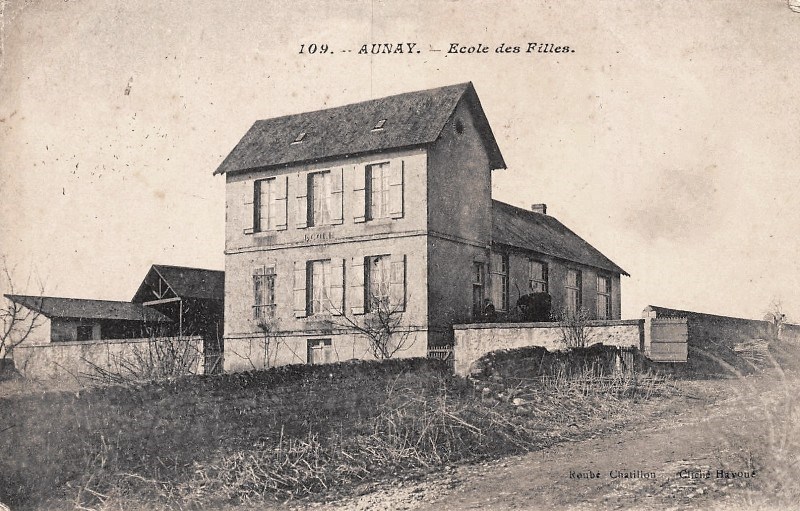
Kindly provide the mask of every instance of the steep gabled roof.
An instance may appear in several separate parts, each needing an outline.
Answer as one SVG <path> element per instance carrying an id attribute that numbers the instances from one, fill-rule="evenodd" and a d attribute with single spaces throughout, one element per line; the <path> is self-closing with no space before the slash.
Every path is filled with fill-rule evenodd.
<path id="1" fill-rule="evenodd" d="M 231 173 L 251 169 L 272 167 L 304 162 L 313 162 L 335 157 L 342 157 L 431 144 L 436 141 L 462 98 L 466 101 L 472 112 L 493 169 L 505 168 L 505 163 L 473 86 L 470 82 L 460 84 L 396 95 L 333 108 L 256 121 L 250 129 L 216 170 L 214 174 Z M 386 120 L 381 129 L 373 130 L 381 120 Z M 299 137 L 303 140 L 293 144 Z"/>
<path id="2" fill-rule="evenodd" d="M 46 317 L 53 318 L 89 319 L 104 320 L 120 320 L 146 322 L 170 322 L 171 320 L 156 310 L 141 305 L 128 302 L 101 300 L 54 297 L 45 297 L 22 295 L 7 295 L 5 297 L 27 308 L 40 313 Z"/>
<path id="3" fill-rule="evenodd" d="M 531 211 L 493 200 L 492 205 L 492 242 L 535 252 L 561 259 L 629 276 L 629 274 L 552 216 Z"/>
<path id="4" fill-rule="evenodd" d="M 132 300 L 134 302 L 140 303 L 155 300 L 154 296 L 150 293 L 148 283 L 161 278 L 178 298 L 187 298 L 224 300 L 224 271 L 168 265 L 152 265 Z"/>

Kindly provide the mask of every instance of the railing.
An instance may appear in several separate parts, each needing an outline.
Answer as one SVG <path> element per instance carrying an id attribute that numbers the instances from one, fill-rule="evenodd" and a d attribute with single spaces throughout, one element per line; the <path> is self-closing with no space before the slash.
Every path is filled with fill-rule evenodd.
<path id="1" fill-rule="evenodd" d="M 454 348 L 451 346 L 442 346 L 444 347 L 428 348 L 427 354 L 427 358 L 432 359 L 436 359 L 445 361 L 453 372 L 455 369 L 455 365 Z"/>

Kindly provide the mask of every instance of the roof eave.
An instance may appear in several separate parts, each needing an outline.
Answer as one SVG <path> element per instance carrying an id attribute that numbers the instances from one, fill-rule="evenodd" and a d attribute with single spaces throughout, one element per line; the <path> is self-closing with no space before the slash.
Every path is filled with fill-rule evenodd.
<path id="1" fill-rule="evenodd" d="M 630 274 L 616 264 L 609 260 L 613 266 L 601 266 L 585 263 L 587 262 L 577 261 L 537 250 L 513 244 L 494 241 L 492 241 L 492 246 L 497 246 L 514 249 L 526 252 L 543 255 L 558 260 L 574 264 L 578 264 L 593 268 L 597 268 L 609 272 L 630 277 Z"/>
<path id="2" fill-rule="evenodd" d="M 315 164 L 340 159 L 345 159 L 387 152 L 388 151 L 399 151 L 420 148 L 427 148 L 435 142 L 424 142 L 424 143 L 405 145 L 379 149 L 334 155 L 327 155 L 322 157 L 310 158 L 283 163 L 263 166 L 249 167 L 240 169 L 226 170 L 219 170 L 224 166 L 224 162 L 213 174 L 239 174 L 249 172 L 261 172 L 286 168 L 294 166 Z"/>

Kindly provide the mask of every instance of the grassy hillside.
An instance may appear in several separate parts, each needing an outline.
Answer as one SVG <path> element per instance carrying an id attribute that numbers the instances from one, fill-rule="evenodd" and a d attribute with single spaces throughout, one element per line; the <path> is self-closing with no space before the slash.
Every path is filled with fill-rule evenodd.
<path id="1" fill-rule="evenodd" d="M 435 361 L 420 359 L 382 363 L 353 362 L 328 366 L 303 366 L 240 374 L 187 378 L 169 382 L 109 387 L 72 392 L 31 393 L 0 397 L 0 501 L 16 509 L 43 509 L 81 506 L 88 509 L 195 508 L 290 498 L 325 498 L 354 491 L 359 484 L 391 477 L 414 477 L 450 464 L 480 460 L 536 449 L 562 440 L 592 434 L 644 412 L 634 401 L 660 395 L 651 380 L 646 386 L 603 382 L 487 379 L 470 381 L 450 375 Z"/>

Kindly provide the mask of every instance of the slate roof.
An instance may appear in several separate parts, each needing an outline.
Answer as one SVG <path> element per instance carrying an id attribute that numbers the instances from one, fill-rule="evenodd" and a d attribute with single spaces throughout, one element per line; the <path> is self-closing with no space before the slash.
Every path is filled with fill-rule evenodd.
<path id="1" fill-rule="evenodd" d="M 259 168 L 266 168 L 304 162 L 313 162 L 329 158 L 349 156 L 426 145 L 435 142 L 460 101 L 464 99 L 472 110 L 477 127 L 487 151 L 492 169 L 507 168 L 472 83 L 460 84 L 390 96 L 338 107 L 256 121 L 245 135 L 215 171 L 214 175 Z M 386 119 L 382 130 L 372 130 L 378 122 Z M 302 133 L 306 134 L 301 143 L 291 143 Z"/>
<path id="2" fill-rule="evenodd" d="M 629 276 L 628 273 L 552 216 L 516 207 L 493 199 L 492 204 L 492 239 L 493 243 L 532 251 L 568 261 L 582 264 Z"/>
<path id="3" fill-rule="evenodd" d="M 95 319 L 100 320 L 120 320 L 145 322 L 170 322 L 171 320 L 161 313 L 151 308 L 128 302 L 88 299 L 53 297 L 45 297 L 22 295 L 12 295 L 6 294 L 5 297 L 32 310 L 36 311 L 49 318 Z"/>
<path id="4" fill-rule="evenodd" d="M 224 300 L 224 271 L 179 266 L 165 265 L 152 265 L 132 301 L 138 302 L 151 300 L 152 296 L 147 296 L 146 282 L 153 272 L 162 277 L 179 298 L 187 298 Z"/>

